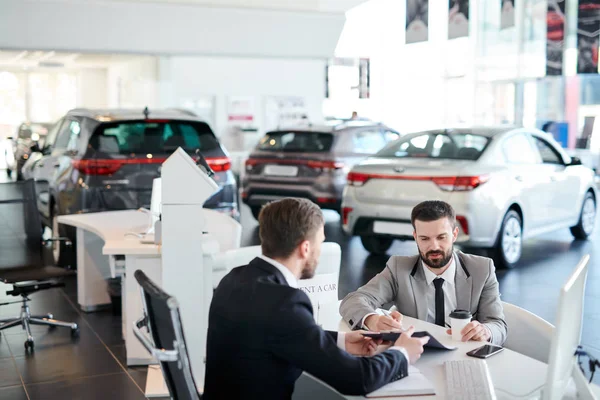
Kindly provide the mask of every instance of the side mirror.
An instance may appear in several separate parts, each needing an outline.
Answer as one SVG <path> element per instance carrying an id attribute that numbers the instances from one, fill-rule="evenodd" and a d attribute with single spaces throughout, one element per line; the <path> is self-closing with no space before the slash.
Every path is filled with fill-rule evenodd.
<path id="1" fill-rule="evenodd" d="M 582 162 L 580 158 L 576 157 L 571 157 L 571 162 L 567 165 L 570 166 L 575 166 L 582 165 Z"/>

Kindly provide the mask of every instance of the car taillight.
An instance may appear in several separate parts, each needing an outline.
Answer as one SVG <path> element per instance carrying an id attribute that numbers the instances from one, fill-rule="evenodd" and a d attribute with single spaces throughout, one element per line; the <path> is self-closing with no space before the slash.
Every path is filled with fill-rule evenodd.
<path id="1" fill-rule="evenodd" d="M 466 217 L 462 216 L 456 216 L 456 219 L 459 224 L 460 224 L 461 228 L 466 235 L 470 234 L 469 233 L 469 229 L 468 224 Z"/>
<path id="2" fill-rule="evenodd" d="M 348 223 L 348 219 L 349 215 L 353 210 L 353 208 L 347 207 L 343 207 L 342 212 L 342 221 L 343 225 L 346 225 Z"/>
<path id="3" fill-rule="evenodd" d="M 228 171 L 231 167 L 231 160 L 227 157 L 217 157 L 213 158 L 206 158 L 206 160 L 208 164 L 214 172 L 221 172 Z"/>
<path id="4" fill-rule="evenodd" d="M 313 160 L 309 160 L 307 163 L 308 166 L 312 168 L 319 169 L 326 169 L 324 170 L 331 169 L 331 170 L 342 169 L 344 166 L 343 162 L 325 160 L 327 161 Z"/>
<path id="5" fill-rule="evenodd" d="M 349 185 L 356 186 L 361 186 L 370 178 L 369 174 L 360 173 L 354 172 L 350 172 L 347 176 L 347 181 Z"/>
<path id="6" fill-rule="evenodd" d="M 72 160 L 72 166 L 83 174 L 90 175 L 111 175 L 117 172 L 121 167 L 124 163 L 123 160 L 99 159 L 83 159 L 79 160 Z"/>
<path id="7" fill-rule="evenodd" d="M 442 177 L 420 176 L 395 175 L 377 174 L 372 174 L 349 172 L 347 179 L 349 185 L 358 186 L 362 186 L 370 179 L 408 180 L 415 181 L 433 181 L 441 190 L 448 191 L 469 191 L 474 189 L 485 183 L 489 180 L 489 175 L 473 176 L 454 176 Z"/>
<path id="8" fill-rule="evenodd" d="M 111 175 L 117 172 L 123 165 L 148 164 L 161 164 L 165 162 L 167 158 L 159 157 L 154 158 L 144 158 L 122 159 L 90 159 L 72 160 L 72 165 L 83 174 L 90 175 Z M 216 157 L 214 158 L 206 158 L 208 165 L 216 172 L 221 172 L 229 170 L 231 167 L 231 160 L 227 157 Z"/>
<path id="9" fill-rule="evenodd" d="M 433 182 L 437 184 L 440 189 L 446 191 L 470 191 L 476 188 L 485 183 L 489 180 L 489 175 L 483 175 L 481 176 L 465 176 L 443 177 L 435 177 L 431 178 Z"/>

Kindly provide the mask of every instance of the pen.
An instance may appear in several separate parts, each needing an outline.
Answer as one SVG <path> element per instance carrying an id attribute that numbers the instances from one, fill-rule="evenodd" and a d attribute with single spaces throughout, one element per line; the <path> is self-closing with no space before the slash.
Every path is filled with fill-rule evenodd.
<path id="1" fill-rule="evenodd" d="M 391 317 L 391 313 L 398 310 L 397 309 L 397 308 L 394 304 L 389 310 L 381 309 L 380 309 L 382 313 L 386 316 Z M 405 330 L 403 327 L 401 322 L 400 321 L 401 329 L 404 330 Z"/>

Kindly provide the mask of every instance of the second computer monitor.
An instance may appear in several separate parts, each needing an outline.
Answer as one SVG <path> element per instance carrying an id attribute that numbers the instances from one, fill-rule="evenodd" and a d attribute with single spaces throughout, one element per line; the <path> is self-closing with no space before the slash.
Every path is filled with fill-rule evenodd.
<path id="1" fill-rule="evenodd" d="M 562 288 L 560 294 L 559 303 L 557 311 L 556 325 L 551 344 L 547 378 L 543 394 L 543 400 L 557 400 L 562 399 L 573 373 L 573 369 L 576 364 L 575 352 L 580 342 L 581 338 L 584 302 L 584 296 L 589 259 L 589 255 L 585 255 L 581 260 Z"/>

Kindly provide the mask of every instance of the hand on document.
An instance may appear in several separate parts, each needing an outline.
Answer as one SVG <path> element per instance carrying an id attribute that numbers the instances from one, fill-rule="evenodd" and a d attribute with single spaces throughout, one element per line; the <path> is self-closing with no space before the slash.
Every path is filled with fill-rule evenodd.
<path id="1" fill-rule="evenodd" d="M 397 311 L 394 305 L 389 311 L 385 310 L 381 310 L 384 315 L 371 315 L 366 319 L 364 323 L 370 330 L 378 332 L 383 331 L 397 330 L 404 331 L 401 322 L 403 317 L 401 313 Z"/>
<path id="2" fill-rule="evenodd" d="M 409 357 L 409 363 L 414 364 L 421 356 L 424 350 L 424 345 L 428 343 L 430 337 L 426 336 L 417 338 L 413 338 L 412 336 L 414 332 L 414 328 L 412 325 L 407 331 L 403 332 L 393 345 L 398 346 L 404 348 Z"/>
<path id="3" fill-rule="evenodd" d="M 376 354 L 378 346 L 382 343 L 382 339 L 373 339 L 369 337 L 365 337 L 363 334 L 368 332 L 359 330 L 359 331 L 346 332 L 345 337 L 345 341 L 346 351 L 352 355 L 361 356 L 372 356 Z"/>

